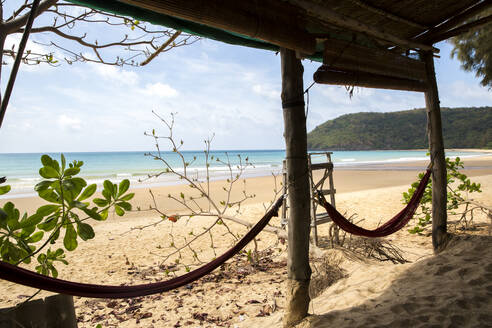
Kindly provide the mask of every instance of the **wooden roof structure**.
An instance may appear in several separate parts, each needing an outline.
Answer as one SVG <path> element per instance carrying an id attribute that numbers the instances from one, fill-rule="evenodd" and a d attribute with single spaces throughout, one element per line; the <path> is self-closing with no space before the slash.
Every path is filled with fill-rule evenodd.
<path id="1" fill-rule="evenodd" d="M 370 49 L 391 49 L 395 53 L 402 53 L 408 50 L 431 50 L 434 43 L 448 37 L 446 33 L 492 5 L 490 0 L 404 0 L 398 1 L 378 0 L 265 0 L 239 1 L 217 0 L 117 0 L 100 1 L 90 0 L 70 0 L 68 1 L 106 10 L 131 15 L 136 18 L 147 18 L 148 21 L 200 35 L 204 35 L 222 41 L 241 44 L 241 40 L 258 41 L 256 45 L 252 43 L 243 45 L 273 49 L 283 47 L 294 50 L 308 57 L 315 58 L 326 48 L 324 40 L 329 39 L 348 41 L 365 46 Z M 329 47 L 341 49 L 340 44 L 334 44 Z M 490 17 L 479 23 L 490 22 Z"/>

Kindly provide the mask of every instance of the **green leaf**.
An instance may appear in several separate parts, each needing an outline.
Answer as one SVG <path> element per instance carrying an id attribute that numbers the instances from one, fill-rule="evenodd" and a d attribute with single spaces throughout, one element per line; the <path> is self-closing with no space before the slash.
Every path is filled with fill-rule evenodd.
<path id="1" fill-rule="evenodd" d="M 98 221 L 101 221 L 105 219 L 99 213 L 98 214 L 96 210 L 87 208 L 83 208 L 82 210 L 89 216 L 94 219 Z"/>
<path id="2" fill-rule="evenodd" d="M 122 201 L 127 201 L 131 200 L 134 196 L 136 194 L 132 193 L 129 193 L 125 195 L 122 197 L 118 199 Z"/>
<path id="3" fill-rule="evenodd" d="M 124 211 L 120 206 L 116 205 L 114 206 L 116 214 L 119 216 L 123 216 L 125 213 Z"/>
<path id="4" fill-rule="evenodd" d="M 49 156 L 45 154 L 41 156 L 41 162 L 43 165 L 44 166 L 51 166 L 53 161 L 53 159 Z"/>
<path id="5" fill-rule="evenodd" d="M 66 169 L 64 175 L 67 176 L 72 176 L 76 175 L 80 172 L 80 168 L 76 167 L 74 167 Z"/>
<path id="6" fill-rule="evenodd" d="M 115 193 L 114 186 L 109 180 L 105 180 L 103 183 L 104 188 L 103 193 L 104 196 L 104 190 L 106 190 L 112 195 L 116 194 Z M 107 198 L 106 195 L 105 197 Z"/>
<path id="7" fill-rule="evenodd" d="M 49 269 L 51 272 L 52 277 L 57 278 L 58 276 L 58 272 L 54 266 L 52 265 L 54 264 L 51 264 L 47 267 L 49 267 Z"/>
<path id="8" fill-rule="evenodd" d="M 53 181 L 45 180 L 44 180 L 35 185 L 34 190 L 38 192 L 41 191 L 48 189 L 51 185 Z"/>
<path id="9" fill-rule="evenodd" d="M 104 189 L 102 192 L 102 194 L 107 201 L 109 203 L 111 200 L 112 196 L 111 192 L 107 189 Z"/>
<path id="10" fill-rule="evenodd" d="M 77 232 L 81 239 L 85 241 L 91 239 L 93 239 L 95 235 L 93 228 L 88 224 L 80 222 L 78 222 L 77 225 Z"/>
<path id="11" fill-rule="evenodd" d="M 9 217 L 7 221 L 7 225 L 9 229 L 9 230 L 14 231 L 20 228 L 20 224 L 19 223 L 18 218 L 16 219 L 13 217 Z"/>
<path id="12" fill-rule="evenodd" d="M 24 228 L 36 225 L 40 223 L 42 221 L 43 217 L 43 216 L 36 213 L 36 214 L 33 215 L 27 218 L 20 221 L 19 229 L 20 228 Z"/>
<path id="13" fill-rule="evenodd" d="M 129 189 L 130 183 L 128 179 L 125 179 L 120 182 L 119 187 L 118 196 L 120 196 L 122 195 Z"/>
<path id="14" fill-rule="evenodd" d="M 56 229 L 51 238 L 50 244 L 54 244 L 58 239 L 60 235 L 61 229 Z"/>
<path id="15" fill-rule="evenodd" d="M 102 220 L 104 221 L 105 220 L 108 218 L 108 210 L 105 210 L 100 213 L 101 219 Z"/>
<path id="16" fill-rule="evenodd" d="M 76 249 L 78 244 L 76 238 L 77 240 L 77 234 L 74 228 L 72 223 L 68 223 L 66 226 L 66 230 L 64 240 L 63 242 L 65 247 L 68 251 L 72 251 Z"/>
<path id="17" fill-rule="evenodd" d="M 61 154 L 61 159 L 62 171 L 64 171 L 66 167 L 66 160 L 64 154 Z"/>
<path id="18" fill-rule="evenodd" d="M 76 208 L 80 209 L 84 210 L 83 209 L 87 208 L 88 205 L 85 203 L 77 201 L 73 201 L 72 203 L 71 201 L 71 206 Z"/>
<path id="19" fill-rule="evenodd" d="M 11 190 L 11 186 L 10 185 L 6 185 L 4 186 L 0 186 L 0 195 L 3 195 L 7 193 Z"/>
<path id="20" fill-rule="evenodd" d="M 127 211 L 131 211 L 132 207 L 130 203 L 126 202 L 119 202 L 115 204 L 121 207 L 125 210 Z"/>
<path id="21" fill-rule="evenodd" d="M 39 197 L 40 197 L 48 201 L 48 202 L 59 203 L 60 203 L 60 201 L 57 194 L 51 190 L 49 189 L 45 190 L 43 190 L 38 192 Z"/>
<path id="22" fill-rule="evenodd" d="M 53 213 L 60 208 L 60 205 L 45 205 L 40 207 L 39 207 L 36 212 L 38 214 L 44 217 L 49 215 Z"/>
<path id="23" fill-rule="evenodd" d="M 86 199 L 92 196 L 95 192 L 97 188 L 97 186 L 96 184 L 92 184 L 85 188 L 85 189 L 82 193 L 78 199 L 78 201 L 81 201 Z"/>
<path id="24" fill-rule="evenodd" d="M 44 232 L 43 231 L 39 231 L 35 233 L 30 237 L 27 240 L 28 243 L 35 243 L 39 241 L 43 238 L 44 234 Z"/>
<path id="25" fill-rule="evenodd" d="M 108 201 L 104 199 L 99 198 L 95 198 L 94 200 L 93 198 L 93 202 L 98 206 L 103 207 L 108 205 Z"/>
<path id="26" fill-rule="evenodd" d="M 38 228 L 45 231 L 51 231 L 56 225 L 58 221 L 58 217 L 57 216 L 53 216 L 49 218 L 42 223 L 38 224 Z"/>
<path id="27" fill-rule="evenodd" d="M 0 227 L 3 227 L 2 222 L 2 221 L 6 220 L 7 216 L 7 214 L 4 210 L 0 208 Z"/>
<path id="28" fill-rule="evenodd" d="M 57 170 L 50 166 L 45 166 L 41 168 L 40 167 L 39 174 L 43 177 L 47 179 L 56 178 L 60 177 L 59 176 L 59 174 Z"/>

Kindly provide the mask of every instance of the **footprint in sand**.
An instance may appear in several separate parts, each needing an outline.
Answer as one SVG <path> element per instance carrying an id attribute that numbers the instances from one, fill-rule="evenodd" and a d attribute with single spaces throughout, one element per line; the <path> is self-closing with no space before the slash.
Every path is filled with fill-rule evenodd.
<path id="1" fill-rule="evenodd" d="M 450 265 L 446 265 L 439 267 L 435 274 L 435 275 L 439 275 L 439 276 L 451 271 L 455 269 L 455 267 Z"/>

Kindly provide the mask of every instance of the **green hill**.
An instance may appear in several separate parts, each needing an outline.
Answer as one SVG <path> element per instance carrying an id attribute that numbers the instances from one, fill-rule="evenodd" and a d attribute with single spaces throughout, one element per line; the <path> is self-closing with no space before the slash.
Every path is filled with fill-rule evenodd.
<path id="1" fill-rule="evenodd" d="M 428 148 L 428 144 L 426 132 L 427 123 L 426 112 L 423 108 L 404 111 L 385 113 L 365 113 L 347 114 L 321 124 L 308 134 L 308 149 L 315 150 L 369 150 L 400 149 L 419 149 Z M 441 108 L 445 148 L 492 148 L 492 107 L 469 108 Z"/>

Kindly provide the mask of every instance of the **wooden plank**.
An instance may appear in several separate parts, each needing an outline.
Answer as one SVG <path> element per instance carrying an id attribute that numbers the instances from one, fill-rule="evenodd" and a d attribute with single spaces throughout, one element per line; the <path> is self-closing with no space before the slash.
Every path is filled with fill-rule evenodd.
<path id="1" fill-rule="evenodd" d="M 305 31 L 304 27 L 297 20 L 297 15 L 291 10 L 287 10 L 285 5 L 274 14 L 263 15 L 259 5 L 253 1 L 239 1 L 217 0 L 212 1 L 190 0 L 158 0 L 154 1 L 142 0 L 121 0 L 122 2 L 171 16 L 232 32 L 258 39 L 283 47 L 299 51 L 306 54 L 313 54 L 316 50 L 316 39 Z"/>
<path id="2" fill-rule="evenodd" d="M 311 164 L 311 170 L 316 170 L 325 169 L 332 170 L 333 168 L 333 163 L 317 163 L 315 164 Z"/>
<path id="3" fill-rule="evenodd" d="M 432 53 L 424 53 L 423 55 L 427 68 L 429 87 L 425 94 L 425 99 L 427 111 L 428 125 L 428 136 L 430 148 L 431 160 L 433 162 L 432 183 L 432 241 L 435 252 L 438 252 L 446 243 L 448 238 L 447 231 L 447 190 L 446 167 L 440 108 L 437 84 L 435 77 L 434 63 Z"/>
<path id="4" fill-rule="evenodd" d="M 424 62 L 404 56 L 386 50 L 369 48 L 349 42 L 333 39 L 327 39 L 325 43 L 323 63 L 333 69 L 344 70 L 357 71 L 395 77 L 425 81 L 427 77 Z"/>
<path id="5" fill-rule="evenodd" d="M 336 190 L 334 189 L 330 190 L 324 189 L 326 190 L 320 190 L 321 193 L 326 196 L 327 195 L 331 195 L 336 193 Z"/>
<path id="6" fill-rule="evenodd" d="M 307 157 L 307 139 L 306 120 L 304 107 L 303 66 L 294 51 L 282 48 L 280 52 L 281 56 L 282 91 L 281 97 L 283 105 L 284 131 L 286 146 L 286 154 L 289 202 L 288 251 L 287 270 L 288 274 L 287 287 L 287 306 L 284 317 L 284 325 L 289 326 L 307 316 L 308 306 L 310 301 L 309 292 L 309 283 L 311 275 L 311 269 L 309 263 L 310 204 L 310 193 Z"/>
<path id="7" fill-rule="evenodd" d="M 427 84 L 420 81 L 404 79 L 360 72 L 344 72 L 327 70 L 323 68 L 320 68 L 314 73 L 313 78 L 316 83 L 335 85 L 346 85 L 373 88 L 408 91 L 425 92 L 427 89 Z"/>
<path id="8" fill-rule="evenodd" d="M 435 43 L 443 41 L 455 36 L 468 32 L 472 30 L 476 30 L 481 28 L 491 23 L 492 21 L 492 15 L 481 18 L 470 23 L 461 26 L 443 33 L 434 36 L 430 38 L 429 43 Z"/>
<path id="9" fill-rule="evenodd" d="M 327 6 L 313 2 L 310 0 L 289 0 L 287 1 L 302 8 L 310 15 L 319 19 L 327 23 L 331 23 L 340 27 L 353 31 L 361 32 L 376 38 L 389 41 L 395 45 L 407 49 L 419 49 L 439 53 L 439 49 L 433 47 L 425 44 L 401 38 L 390 33 L 375 26 L 369 25 L 361 22 L 356 19 L 337 13 L 336 11 Z"/>
<path id="10" fill-rule="evenodd" d="M 492 1 L 488 0 L 479 3 L 465 10 L 444 22 L 430 29 L 424 33 L 414 38 L 414 40 L 421 42 L 427 43 L 437 35 L 440 35 L 457 26 L 461 24 L 480 13 L 492 7 Z"/>

